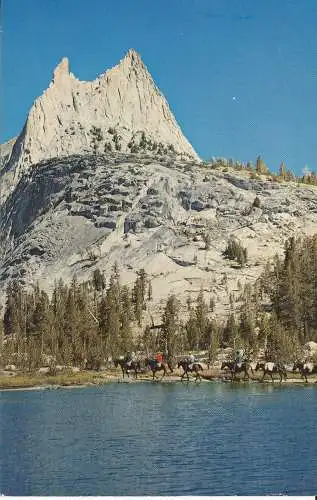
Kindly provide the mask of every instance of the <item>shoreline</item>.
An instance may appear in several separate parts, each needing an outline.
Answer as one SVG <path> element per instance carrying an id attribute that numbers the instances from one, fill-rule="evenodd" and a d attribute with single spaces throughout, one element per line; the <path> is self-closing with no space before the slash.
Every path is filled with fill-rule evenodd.
<path id="1" fill-rule="evenodd" d="M 182 382 L 180 375 L 169 375 L 162 379 L 160 378 L 153 381 L 151 376 L 146 377 L 142 376 L 136 379 L 132 377 L 128 378 L 122 378 L 121 374 L 99 374 L 96 372 L 84 372 L 75 376 L 62 375 L 54 377 L 49 375 L 46 379 L 39 376 L 28 374 L 19 374 L 12 376 L 5 375 L 0 377 L 0 392 L 15 391 L 57 390 L 64 389 L 85 388 L 95 386 L 102 386 L 111 383 L 122 383 L 126 384 L 133 383 L 143 383 L 147 382 L 156 383 L 199 383 L 216 382 L 236 384 L 268 384 L 276 386 L 287 385 L 302 385 L 305 387 L 317 384 L 317 377 L 313 377 L 306 383 L 304 379 L 292 377 L 281 382 L 276 378 L 273 382 L 268 379 L 262 382 L 260 378 L 248 380 L 239 379 L 232 382 L 230 379 L 216 375 L 202 375 L 201 381 L 196 382 L 194 377 L 190 377 L 188 382 L 185 378 Z"/>

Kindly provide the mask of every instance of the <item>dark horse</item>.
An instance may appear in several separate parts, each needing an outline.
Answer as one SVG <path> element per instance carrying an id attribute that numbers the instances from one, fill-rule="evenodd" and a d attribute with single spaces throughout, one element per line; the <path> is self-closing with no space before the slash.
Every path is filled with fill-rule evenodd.
<path id="1" fill-rule="evenodd" d="M 231 375 L 231 381 L 233 381 L 235 377 L 236 374 L 239 373 L 244 372 L 244 379 L 250 380 L 249 369 L 251 369 L 252 376 L 253 374 L 253 369 L 249 361 L 244 361 L 240 363 L 225 361 L 226 362 L 223 362 L 221 366 L 221 370 L 223 370 L 226 368 L 230 369 Z"/>
<path id="2" fill-rule="evenodd" d="M 129 378 L 129 372 L 132 371 L 134 372 L 135 378 L 137 378 L 137 374 L 141 371 L 141 368 L 140 361 L 128 361 L 125 359 L 115 359 L 114 362 L 115 367 L 116 367 L 120 366 L 122 371 L 123 379 L 126 373 Z"/>
<path id="3" fill-rule="evenodd" d="M 145 365 L 149 367 L 151 369 L 153 378 L 151 379 L 155 380 L 157 371 L 163 371 L 163 376 L 162 374 L 161 381 L 167 374 L 167 370 L 169 369 L 171 374 L 174 371 L 170 362 L 166 362 L 164 361 L 159 363 L 153 358 L 149 359 L 145 359 Z"/>
<path id="4" fill-rule="evenodd" d="M 296 361 L 293 367 L 293 372 L 294 372 L 298 369 L 301 374 L 302 377 L 305 378 L 305 382 L 308 383 L 307 375 L 313 374 L 317 373 L 317 364 L 307 362 L 307 363 Z"/>
<path id="5" fill-rule="evenodd" d="M 194 373 L 196 376 L 195 381 L 200 380 L 201 380 L 201 376 L 199 372 L 199 371 L 203 371 L 203 367 L 200 363 L 196 362 L 192 363 L 188 360 L 186 359 L 182 359 L 184 360 L 180 360 L 178 364 L 178 368 L 182 367 L 182 368 L 184 372 L 181 377 L 181 380 L 183 380 L 186 374 L 187 378 L 187 381 L 189 381 L 189 373 Z"/>
<path id="6" fill-rule="evenodd" d="M 256 371 L 261 370 L 263 370 L 263 376 L 261 380 L 263 381 L 266 375 L 269 374 L 271 377 L 273 383 L 274 381 L 273 374 L 277 373 L 280 377 L 280 382 L 282 382 L 283 376 L 285 380 L 287 379 L 287 375 L 286 370 L 283 364 L 282 363 L 266 362 L 258 362 L 255 369 Z"/>

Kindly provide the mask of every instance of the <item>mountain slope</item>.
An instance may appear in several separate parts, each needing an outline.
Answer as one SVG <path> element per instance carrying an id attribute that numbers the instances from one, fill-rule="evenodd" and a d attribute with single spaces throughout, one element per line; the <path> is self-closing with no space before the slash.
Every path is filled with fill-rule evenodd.
<path id="1" fill-rule="evenodd" d="M 182 160 L 168 154 L 157 160 L 148 155 L 113 153 L 106 155 L 75 156 L 43 162 L 22 177 L 17 187 L 1 209 L 1 229 L 4 236 L 0 273 L 2 285 L 12 278 L 19 278 L 27 285 L 37 280 L 49 291 L 55 279 L 62 278 L 69 282 L 75 274 L 79 279 L 88 279 L 97 267 L 105 271 L 107 278 L 114 263 L 118 262 L 123 281 L 129 283 L 135 279 L 135 272 L 143 267 L 152 279 L 153 299 L 150 309 L 152 314 L 158 314 L 168 293 L 176 293 L 184 304 L 189 293 L 196 294 L 203 287 L 207 298 L 215 297 L 217 305 L 216 312 L 221 315 L 228 309 L 230 291 L 238 291 L 239 285 L 258 276 L 268 258 L 283 251 L 284 242 L 291 235 L 317 232 L 317 204 L 316 189 L 311 187 L 272 183 L 266 180 L 249 179 L 247 173 L 228 172 Z M 249 258 L 247 267 L 242 269 L 233 266 L 221 256 L 230 236 L 236 236 L 248 250 Z M 211 248 L 206 251 L 202 236 L 207 231 L 211 237 Z M 260 199 L 260 207 L 253 207 L 255 196 Z"/>

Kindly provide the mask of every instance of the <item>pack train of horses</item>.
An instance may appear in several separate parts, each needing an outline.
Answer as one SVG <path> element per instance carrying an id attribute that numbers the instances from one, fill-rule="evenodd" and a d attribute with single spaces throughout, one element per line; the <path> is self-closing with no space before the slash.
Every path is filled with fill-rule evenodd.
<path id="1" fill-rule="evenodd" d="M 250 375 L 254 376 L 255 372 L 262 371 L 263 374 L 260 380 L 264 381 L 266 377 L 271 379 L 272 383 L 277 375 L 280 381 L 287 380 L 287 369 L 283 363 L 267 362 L 253 362 L 244 360 L 240 363 L 228 361 L 224 361 L 221 366 L 221 371 L 230 374 L 229 380 L 233 381 L 237 379 L 237 374 L 244 373 L 243 381 L 252 379 Z M 124 358 L 119 358 L 114 360 L 114 366 L 121 368 L 123 377 L 129 377 L 131 372 L 137 380 L 138 374 L 144 373 L 150 370 L 152 373 L 152 380 L 159 380 L 158 373 L 162 372 L 161 380 L 168 374 L 174 374 L 175 360 L 162 360 L 158 362 L 155 358 L 148 358 L 141 360 L 128 360 Z M 190 375 L 194 377 L 196 382 L 202 380 L 202 375 L 206 368 L 205 364 L 196 360 L 192 360 L 185 357 L 176 363 L 177 369 L 181 368 L 182 372 L 180 376 L 182 382 L 185 378 L 188 382 Z M 315 363 L 297 361 L 293 365 L 292 372 L 298 371 L 307 384 L 309 375 L 317 374 L 317 364 Z"/>

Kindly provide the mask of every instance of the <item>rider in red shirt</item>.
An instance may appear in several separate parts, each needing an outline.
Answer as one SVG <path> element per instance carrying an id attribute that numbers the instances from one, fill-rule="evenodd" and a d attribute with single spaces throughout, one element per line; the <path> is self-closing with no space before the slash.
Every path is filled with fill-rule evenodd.
<path id="1" fill-rule="evenodd" d="M 155 355 L 155 359 L 157 363 L 162 363 L 163 361 L 163 355 L 160 351 L 160 353 L 158 353 Z"/>

